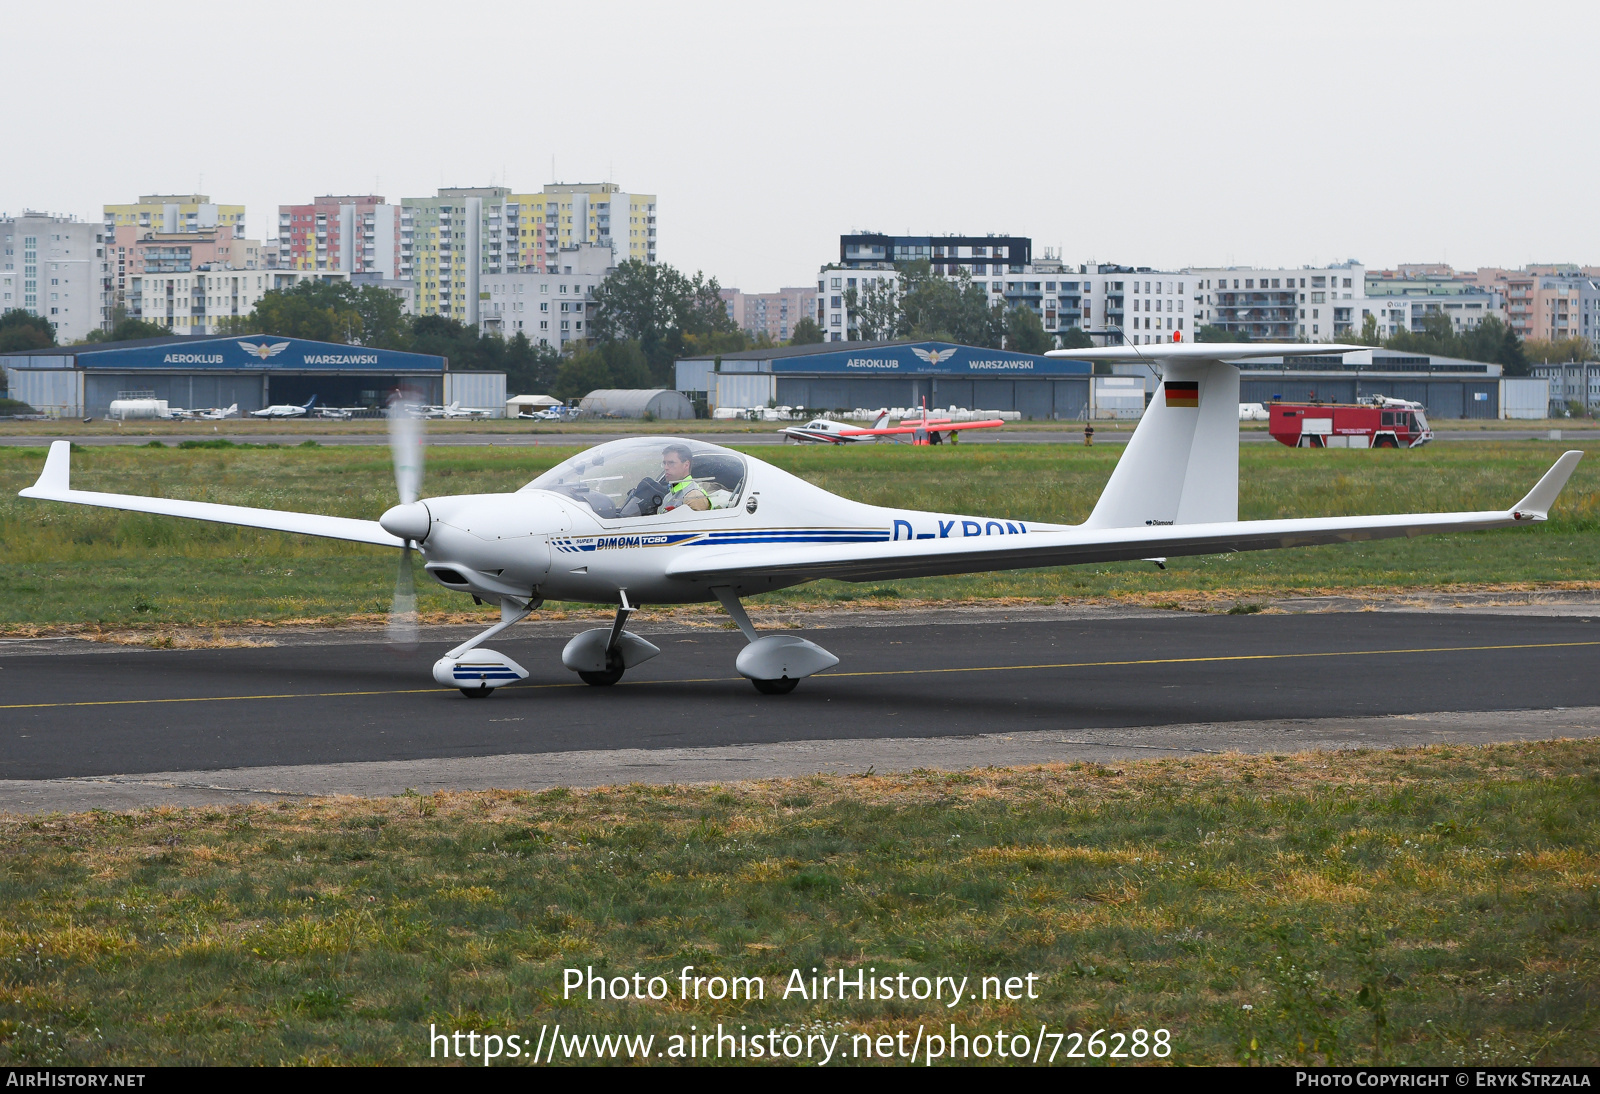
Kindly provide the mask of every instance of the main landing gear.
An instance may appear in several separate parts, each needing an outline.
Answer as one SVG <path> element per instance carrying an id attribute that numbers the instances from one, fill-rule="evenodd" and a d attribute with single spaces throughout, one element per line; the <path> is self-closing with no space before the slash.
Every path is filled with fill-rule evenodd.
<path id="1" fill-rule="evenodd" d="M 584 683 L 598 687 L 611 686 L 619 681 L 627 669 L 656 656 L 661 652 L 658 647 L 624 629 L 628 617 L 638 609 L 629 602 L 626 590 L 620 590 L 619 595 L 620 602 L 613 625 L 609 628 L 596 628 L 581 633 L 569 642 L 562 652 L 563 665 L 576 672 Z"/>
<path id="2" fill-rule="evenodd" d="M 793 635 L 758 635 L 734 590 L 728 587 L 716 587 L 711 590 L 727 613 L 732 617 L 750 643 L 737 655 L 736 670 L 750 681 L 759 693 L 766 695 L 782 695 L 792 692 L 802 678 L 839 664 L 839 659 L 818 645 Z"/>

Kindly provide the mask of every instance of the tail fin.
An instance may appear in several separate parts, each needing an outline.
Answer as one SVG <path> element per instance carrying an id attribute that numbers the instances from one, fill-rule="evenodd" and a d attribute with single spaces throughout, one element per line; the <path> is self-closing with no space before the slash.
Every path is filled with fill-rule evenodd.
<path id="1" fill-rule="evenodd" d="M 1084 527 L 1117 528 L 1162 524 L 1187 524 L 1237 521 L 1238 508 L 1238 462 L 1239 368 L 1221 361 L 1167 358 L 1157 391 Z"/>
<path id="2" fill-rule="evenodd" d="M 304 406 L 304 410 L 308 413 L 310 412 L 317 400 L 317 395 L 313 394 Z"/>
<path id="3" fill-rule="evenodd" d="M 874 429 L 886 427 L 890 418 L 889 410 L 885 407 L 879 414 L 870 427 Z"/>

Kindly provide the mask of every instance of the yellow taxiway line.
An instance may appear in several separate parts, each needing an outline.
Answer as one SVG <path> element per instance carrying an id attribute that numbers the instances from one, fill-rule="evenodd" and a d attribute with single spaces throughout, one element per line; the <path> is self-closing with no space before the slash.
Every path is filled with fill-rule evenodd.
<path id="1" fill-rule="evenodd" d="M 1432 647 L 1210 656 L 1037 664 L 819 673 L 817 679 L 1075 669 L 1328 658 L 1595 647 L 1600 645 L 1600 640 L 1590 641 L 1486 645 L 1459 647 Z M 0 710 L 34 709 L 302 699 L 438 693 L 448 689 L 433 688 L 135 699 L 9 704 L 0 705 Z M 727 682 L 735 677 L 633 681 L 635 685 Z M 572 688 L 586 686 L 579 682 L 525 685 L 530 689 Z"/>

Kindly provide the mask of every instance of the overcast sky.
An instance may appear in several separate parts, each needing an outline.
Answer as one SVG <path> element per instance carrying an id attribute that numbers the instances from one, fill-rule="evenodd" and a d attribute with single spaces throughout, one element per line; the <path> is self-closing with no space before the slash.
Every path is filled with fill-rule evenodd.
<path id="1" fill-rule="evenodd" d="M 1107 2 L 1103 3 L 831 3 L 423 2 L 125 3 L 69 2 L 9 6 L 1 53 L 12 135 L 0 173 L 0 212 L 37 208 L 98 220 L 103 203 L 199 188 L 220 203 L 245 203 L 252 237 L 272 234 L 277 206 L 329 193 L 432 194 L 438 186 L 600 181 L 659 195 L 660 259 L 752 292 L 807 283 L 849 230 L 1025 234 L 1073 263 L 1298 265 L 1356 258 L 1372 266 L 1444 260 L 1461 267 L 1556 261 L 1600 263 L 1600 223 L 1591 208 L 1600 145 L 1591 76 L 1600 39 L 1600 4 Z"/>

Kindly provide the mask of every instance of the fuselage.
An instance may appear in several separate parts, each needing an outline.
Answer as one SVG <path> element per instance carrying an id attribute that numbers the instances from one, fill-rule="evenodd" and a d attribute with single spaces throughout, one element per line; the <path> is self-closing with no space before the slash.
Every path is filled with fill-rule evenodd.
<path id="1" fill-rule="evenodd" d="M 711 491 L 718 505 L 701 511 L 685 505 L 648 515 L 624 516 L 585 502 L 587 495 L 569 485 L 551 489 L 542 477 L 516 493 L 426 498 L 428 535 L 419 543 L 430 573 L 445 587 L 490 599 L 511 596 L 615 604 L 622 589 L 633 603 L 687 603 L 712 599 L 705 585 L 666 576 L 667 564 L 686 553 L 764 544 L 840 543 L 1026 535 L 1036 531 L 1060 531 L 1067 526 L 1012 519 L 879 507 L 844 499 L 755 458 L 697 442 L 697 461 L 709 457 L 741 460 L 745 471 L 735 490 Z M 763 577 L 758 587 L 738 588 L 740 596 L 769 591 L 794 583 L 781 578 Z"/>

